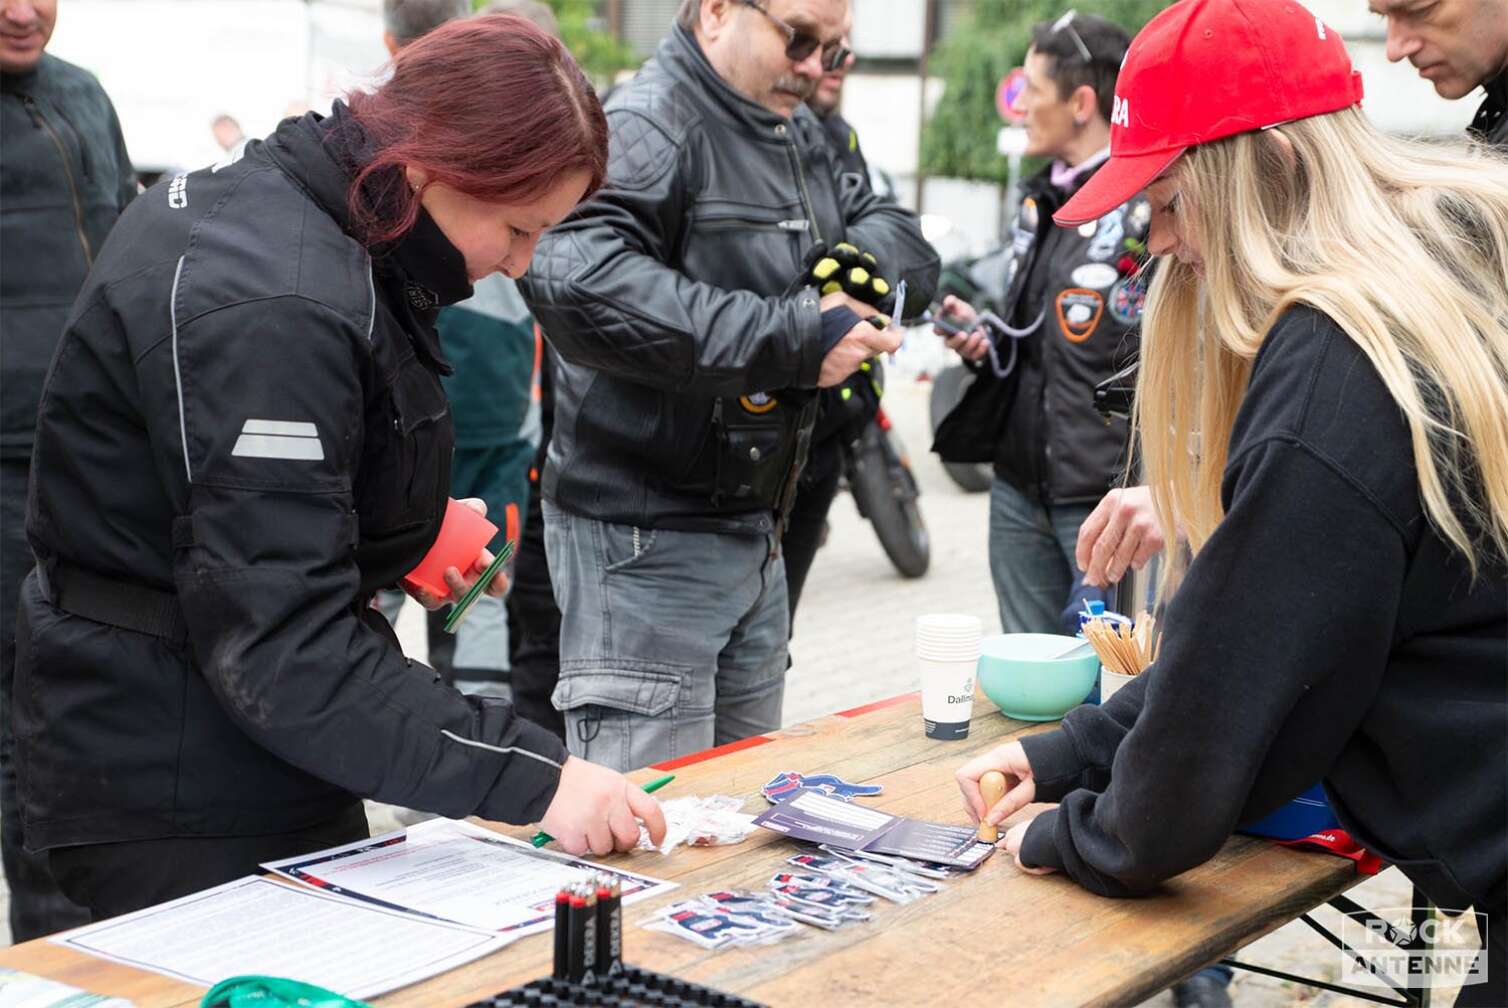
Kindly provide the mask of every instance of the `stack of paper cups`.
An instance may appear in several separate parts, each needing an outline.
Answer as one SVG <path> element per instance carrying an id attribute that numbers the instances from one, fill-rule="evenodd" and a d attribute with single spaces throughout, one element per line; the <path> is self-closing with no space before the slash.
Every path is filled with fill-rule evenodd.
<path id="1" fill-rule="evenodd" d="M 979 618 L 962 614 L 929 614 L 916 619 L 916 654 L 920 669 L 925 735 L 930 738 L 953 740 L 967 738 L 974 695 L 974 682 L 983 627 Z"/>

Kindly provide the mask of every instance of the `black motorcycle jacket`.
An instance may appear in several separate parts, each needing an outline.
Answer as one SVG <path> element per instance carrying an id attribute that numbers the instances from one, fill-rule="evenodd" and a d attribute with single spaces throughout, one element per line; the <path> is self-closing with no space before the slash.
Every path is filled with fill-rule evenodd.
<path id="1" fill-rule="evenodd" d="M 549 732 L 516 718 L 507 702 L 462 696 L 404 655 L 370 598 L 416 565 L 435 537 L 447 495 L 453 437 L 432 308 L 470 295 L 463 259 L 427 214 L 392 248 L 371 256 L 348 228 L 347 191 L 363 150 L 363 132 L 338 102 L 331 116 L 286 120 L 265 143 L 251 143 L 240 160 L 164 180 L 135 201 L 112 232 L 72 311 L 41 402 L 27 531 L 40 565 L 22 589 L 15 723 L 26 838 L 32 848 L 173 836 L 261 834 L 290 831 L 335 817 L 362 796 L 459 817 L 472 814 L 515 823 L 538 820 L 556 790 L 566 750 Z"/>
<path id="2" fill-rule="evenodd" d="M 0 263 L 0 384 L 0 457 L 29 458 L 41 387 L 69 309 L 118 214 L 136 195 L 136 181 L 113 106 L 93 75 L 45 52 L 35 69 L 25 74 L 0 74 Z"/>
<path id="3" fill-rule="evenodd" d="M 608 184 L 542 240 L 521 288 L 558 354 L 556 423 L 543 484 L 544 495 L 566 511 L 621 524 L 757 534 L 771 531 L 811 426 L 810 398 L 824 355 L 818 295 L 811 287 L 786 295 L 814 242 L 846 240 L 878 256 L 891 281 L 907 280 L 909 315 L 924 307 L 937 281 L 938 261 L 912 213 L 842 180 L 819 124 L 804 106 L 787 120 L 742 97 L 718 76 L 691 35 L 677 26 L 637 77 L 616 91 L 607 108 L 611 140 Z"/>
<path id="4" fill-rule="evenodd" d="M 869 168 L 859 143 L 856 130 L 835 110 L 824 117 L 818 117 L 830 148 L 834 151 L 836 161 L 845 175 L 845 180 L 852 178 L 860 182 L 866 187 L 870 187 Z"/>
<path id="5" fill-rule="evenodd" d="M 996 334 L 1000 365 L 1007 365 L 1015 342 L 1015 363 L 1006 377 L 999 377 L 988 359 L 975 367 L 977 378 L 939 428 L 934 448 L 946 462 L 993 462 L 996 474 L 1033 500 L 1059 504 L 1097 502 L 1114 484 L 1124 467 L 1128 424 L 1119 418 L 1108 422 L 1094 409 L 1094 387 L 1136 358 L 1139 348 L 1138 328 L 1145 291 L 1139 267 L 1150 217 L 1150 205 L 1140 196 L 1097 221 L 1074 228 L 1057 228 L 1051 215 L 1096 169 L 1081 173 L 1067 192 L 1053 184 L 1047 167 L 1023 183 L 1023 202 L 1012 230 L 1013 248 L 1003 296 L 990 307 L 1020 335 L 1016 340 Z"/>
<path id="6" fill-rule="evenodd" d="M 1499 147 L 1508 148 L 1508 70 L 1483 84 L 1487 97 L 1477 111 L 1469 129 L 1484 142 Z"/>

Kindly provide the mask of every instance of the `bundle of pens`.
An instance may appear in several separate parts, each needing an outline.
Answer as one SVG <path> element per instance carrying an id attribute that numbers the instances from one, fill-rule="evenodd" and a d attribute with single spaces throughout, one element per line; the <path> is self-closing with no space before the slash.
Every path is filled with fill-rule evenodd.
<path id="1" fill-rule="evenodd" d="M 1104 615 L 1097 615 L 1084 621 L 1082 628 L 1084 635 L 1099 657 L 1104 668 L 1116 674 L 1129 677 L 1138 675 L 1156 660 L 1160 645 L 1155 618 L 1145 610 L 1132 623 L 1123 617 L 1112 619 Z"/>
<path id="2" fill-rule="evenodd" d="M 763 1008 L 755 1002 L 624 963 L 622 959 L 622 897 L 619 881 L 596 875 L 558 891 L 555 901 L 554 964 L 552 975 L 497 994 L 467 1006 L 471 1008 L 566 1008 L 570 1006 L 685 1008 L 702 1005 L 729 1008 Z"/>
<path id="3" fill-rule="evenodd" d="M 555 900 L 554 955 L 553 978 L 577 983 L 591 983 L 599 974 L 604 977 L 621 970 L 622 926 L 621 891 L 617 880 L 608 880 L 594 875 L 586 880 L 560 890 Z"/>

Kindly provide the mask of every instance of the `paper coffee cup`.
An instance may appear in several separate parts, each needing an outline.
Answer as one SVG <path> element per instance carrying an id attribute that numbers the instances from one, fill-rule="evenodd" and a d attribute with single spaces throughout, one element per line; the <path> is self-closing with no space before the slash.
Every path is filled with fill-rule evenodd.
<path id="1" fill-rule="evenodd" d="M 925 658 L 919 659 L 922 690 L 922 702 L 925 735 L 929 738 L 944 740 L 956 740 L 966 738 L 968 734 L 974 696 L 974 684 L 978 655 L 972 659 L 941 660 Z"/>
<path id="2" fill-rule="evenodd" d="M 972 650 L 973 656 L 977 656 L 977 650 L 982 634 L 982 623 L 978 617 L 961 614 L 929 614 L 917 617 L 915 627 L 916 654 L 920 657 L 951 658 L 958 654 L 966 656 Z"/>
<path id="3" fill-rule="evenodd" d="M 974 694 L 974 683 L 982 633 L 982 621 L 977 617 L 964 614 L 939 613 L 917 616 L 915 645 L 921 681 L 925 735 L 930 738 L 953 740 L 967 738 Z"/>

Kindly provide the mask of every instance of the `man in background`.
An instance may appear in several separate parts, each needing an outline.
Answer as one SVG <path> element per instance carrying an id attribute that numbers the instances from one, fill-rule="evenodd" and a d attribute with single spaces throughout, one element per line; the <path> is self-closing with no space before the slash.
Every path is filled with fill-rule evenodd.
<path id="1" fill-rule="evenodd" d="M 238 159 L 247 142 L 245 134 L 237 120 L 230 115 L 221 113 L 211 121 L 211 130 L 217 145 L 233 160 Z"/>
<path id="2" fill-rule="evenodd" d="M 0 217 L 0 383 L 5 391 L 0 401 L 0 850 L 10 891 L 11 940 L 18 942 L 88 922 L 88 914 L 59 893 L 44 857 L 23 850 L 13 755 L 11 708 L 18 587 L 34 563 L 25 535 L 25 510 L 32 444 L 42 383 L 71 305 L 116 218 L 138 190 L 114 108 L 93 74 L 44 52 L 56 22 L 58 0 L 0 0 Z"/>
<path id="3" fill-rule="evenodd" d="M 1394 63 L 1407 58 L 1422 78 L 1431 82 L 1439 96 L 1452 101 L 1465 98 L 1481 86 L 1487 94 L 1470 128 L 1487 143 L 1508 148 L 1508 0 L 1372 0 L 1371 10 L 1385 18 L 1387 26 L 1387 58 Z"/>
<path id="4" fill-rule="evenodd" d="M 845 187 L 803 103 L 823 73 L 841 64 L 848 0 L 687 0 L 653 60 L 613 94 L 606 111 L 611 137 L 607 185 L 543 237 L 522 286 L 558 356 L 556 421 L 543 483 L 546 544 L 562 617 L 560 680 L 554 695 L 572 752 L 621 768 L 638 767 L 780 726 L 790 617 L 779 542 L 816 418 L 812 390 L 840 383 L 871 357 L 898 345 L 896 333 L 871 324 L 877 309 L 841 291 L 822 295 L 810 281 L 810 250 L 846 240 L 878 257 L 884 277 L 909 282 L 913 314 L 935 287 L 938 263 L 911 213 L 852 187 Z"/>
<path id="5" fill-rule="evenodd" d="M 840 113 L 845 82 L 858 57 L 851 50 L 841 66 L 822 75 L 806 103 L 821 123 L 829 143 L 846 177 L 852 177 L 869 186 L 869 169 L 859 144 L 856 132 Z M 848 48 L 848 40 L 845 36 L 843 43 Z"/>

